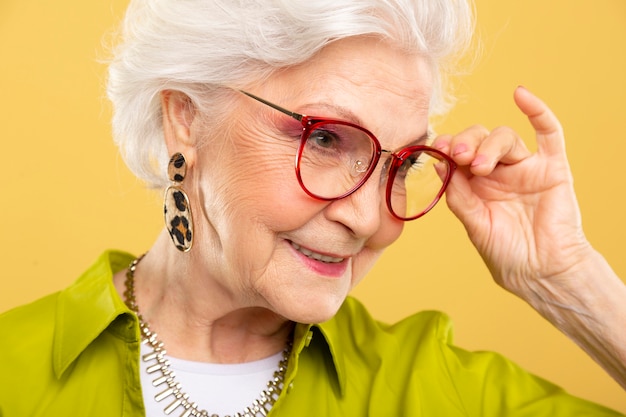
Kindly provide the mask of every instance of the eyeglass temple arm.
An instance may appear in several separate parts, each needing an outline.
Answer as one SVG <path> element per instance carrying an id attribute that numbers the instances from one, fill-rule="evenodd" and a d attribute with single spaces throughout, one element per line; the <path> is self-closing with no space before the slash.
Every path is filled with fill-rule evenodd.
<path id="1" fill-rule="evenodd" d="M 301 122 L 304 116 L 298 113 L 293 112 L 286 109 L 280 106 L 270 102 L 264 99 L 243 90 L 237 90 L 255 100 L 260 102 L 281 112 Z"/>

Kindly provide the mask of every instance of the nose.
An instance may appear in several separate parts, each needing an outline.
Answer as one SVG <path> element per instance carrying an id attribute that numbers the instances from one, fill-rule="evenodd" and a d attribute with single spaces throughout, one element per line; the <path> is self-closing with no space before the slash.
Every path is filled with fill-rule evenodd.
<path id="1" fill-rule="evenodd" d="M 354 235 L 359 238 L 368 238 L 373 235 L 380 229 L 384 216 L 389 216 L 386 209 L 384 197 L 384 192 L 385 184 L 380 177 L 381 173 L 380 168 L 375 170 L 367 181 L 359 188 L 354 192 L 348 196 L 331 202 L 325 209 L 325 214 L 328 219 L 334 221 L 341 223 L 346 227 L 351 230 Z"/>

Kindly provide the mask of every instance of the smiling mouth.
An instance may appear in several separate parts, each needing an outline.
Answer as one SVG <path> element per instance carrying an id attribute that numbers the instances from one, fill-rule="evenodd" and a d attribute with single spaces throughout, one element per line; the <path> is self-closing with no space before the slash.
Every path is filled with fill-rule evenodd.
<path id="1" fill-rule="evenodd" d="M 338 258 L 320 254 L 312 251 L 308 249 L 302 247 L 294 242 L 290 242 L 293 248 L 295 249 L 309 258 L 326 263 L 338 263 L 342 262 L 346 258 Z"/>

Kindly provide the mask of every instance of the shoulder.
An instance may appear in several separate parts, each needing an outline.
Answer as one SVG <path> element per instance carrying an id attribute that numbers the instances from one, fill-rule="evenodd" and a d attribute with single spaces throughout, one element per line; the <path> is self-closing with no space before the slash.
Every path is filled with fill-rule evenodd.
<path id="1" fill-rule="evenodd" d="M 52 331 L 54 324 L 56 307 L 60 292 L 56 292 L 31 303 L 14 308 L 4 313 L 0 314 L 0 343 L 3 347 L 3 352 L 12 351 L 21 352 L 25 345 L 41 346 L 43 340 L 52 340 Z"/>
<path id="2" fill-rule="evenodd" d="M 60 292 L 57 292 L 25 305 L 17 307 L 0 315 L 0 346 L 2 346 L 2 355 L 0 355 L 0 367 L 6 370 L 11 369 L 27 369 L 33 362 L 40 366 L 46 363 L 51 363 L 51 355 L 54 336 L 56 310 Z"/>
<path id="3" fill-rule="evenodd" d="M 420 398 L 424 404 L 436 405 L 441 412 L 445 405 L 457 410 L 465 410 L 465 415 L 514 415 L 513 410 L 527 409 L 536 416 L 551 415 L 614 415 L 611 411 L 568 394 L 557 386 L 526 371 L 500 354 L 486 351 L 473 352 L 454 346 L 452 322 L 446 314 L 436 311 L 421 311 L 393 324 L 382 323 L 374 319 L 360 302 L 349 297 L 333 320 L 320 325 L 340 370 L 345 373 L 346 379 L 363 381 L 371 378 L 373 382 L 369 395 L 390 406 L 389 399 L 404 393 L 400 398 Z M 398 404 L 398 410 L 406 410 L 407 404 Z M 451 411 L 444 415 L 456 415 Z M 559 410 L 551 414 L 550 410 Z"/>
<path id="4" fill-rule="evenodd" d="M 44 398 L 55 398 L 45 403 L 48 408 L 62 405 L 61 392 L 70 397 L 80 388 L 65 389 L 70 373 L 77 375 L 84 370 L 94 371 L 102 360 L 102 355 L 88 364 L 84 354 L 90 345 L 94 351 L 100 344 L 91 343 L 116 321 L 124 311 L 123 303 L 116 295 L 111 279 L 111 271 L 129 263 L 125 261 L 132 258 L 128 255 L 117 252 L 106 252 L 71 285 L 64 290 L 51 294 L 31 303 L 10 310 L 0 315 L 0 344 L 2 351 L 0 366 L 8 375 L 20 375 L 17 380 L 13 379 L 0 382 L 0 414 L 8 410 L 7 415 L 32 415 L 32 406 L 43 406 L 37 402 Z M 71 380 L 88 381 L 88 377 Z M 129 326 L 119 324 L 120 328 Z M 81 367 L 82 361 L 87 364 Z M 65 373 L 70 368 L 72 372 Z"/>
<path id="5" fill-rule="evenodd" d="M 83 296 L 94 287 L 109 287 L 107 280 L 112 276 L 112 271 L 118 270 L 128 265 L 133 258 L 127 253 L 116 251 L 106 251 L 77 279 L 69 286 L 63 290 L 52 293 L 37 300 L 11 309 L 5 312 L 0 313 L 0 340 L 4 341 L 15 335 L 15 341 L 41 334 L 41 331 L 52 326 L 55 320 L 56 311 L 59 303 L 73 294 L 81 292 Z"/>
<path id="6" fill-rule="evenodd" d="M 79 322 L 89 319 L 93 321 L 94 317 L 105 308 L 112 311 L 111 305 L 115 303 L 111 280 L 112 271 L 128 264 L 130 256 L 121 252 L 107 251 L 102 254 L 76 281 L 63 290 L 53 293 L 33 302 L 12 309 L 0 314 L 0 343 L 3 347 L 3 354 L 0 358 L 3 362 L 14 363 L 23 360 L 34 360 L 36 356 L 50 358 L 53 343 L 57 343 L 62 330 L 68 330 L 73 327 Z"/>
<path id="7" fill-rule="evenodd" d="M 0 314 L 0 343 L 3 347 L 3 356 L 6 360 L 7 352 L 14 352 L 20 357 L 40 351 L 49 351 L 51 346 L 55 327 L 63 325 L 63 320 L 59 321 L 59 314 L 65 315 L 61 319 L 72 320 L 67 309 L 80 300 L 84 309 L 93 310 L 94 306 L 90 304 L 90 298 L 96 297 L 100 293 L 109 291 L 111 271 L 126 266 L 132 257 L 122 252 L 108 251 L 102 254 L 76 281 L 63 290 L 51 294 L 32 302 L 12 309 Z"/>

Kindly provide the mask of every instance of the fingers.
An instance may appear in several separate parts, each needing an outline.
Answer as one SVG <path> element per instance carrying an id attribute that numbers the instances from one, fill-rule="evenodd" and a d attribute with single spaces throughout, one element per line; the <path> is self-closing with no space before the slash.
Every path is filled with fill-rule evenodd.
<path id="1" fill-rule="evenodd" d="M 530 156 L 530 152 L 517 133 L 508 127 L 499 127 L 491 131 L 477 124 L 454 136 L 444 135 L 439 137 L 433 142 L 434 147 L 450 155 L 459 166 L 468 166 L 472 175 L 483 176 L 490 174 L 498 163 L 507 164 L 514 164 Z"/>
<path id="2" fill-rule="evenodd" d="M 536 133 L 537 137 L 538 150 L 549 155 L 564 154 L 565 144 L 562 128 L 557 118 L 545 103 L 525 88 L 520 86 L 515 90 L 514 97 L 515 102 L 518 107 L 528 118 Z"/>
<path id="3" fill-rule="evenodd" d="M 514 164 L 523 160 L 531 155 L 524 142 L 515 131 L 507 127 L 499 127 L 491 131 L 480 125 L 475 125 L 456 135 L 444 135 L 439 137 L 434 141 L 433 146 L 451 156 L 458 165 L 467 167 L 473 175 L 482 176 L 490 175 L 498 163 L 505 164 Z M 515 89 L 514 98 L 516 105 L 528 118 L 536 133 L 537 139 L 538 152 L 548 156 L 565 155 L 565 143 L 562 128 L 557 118 L 544 102 L 522 86 Z"/>

